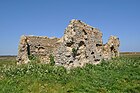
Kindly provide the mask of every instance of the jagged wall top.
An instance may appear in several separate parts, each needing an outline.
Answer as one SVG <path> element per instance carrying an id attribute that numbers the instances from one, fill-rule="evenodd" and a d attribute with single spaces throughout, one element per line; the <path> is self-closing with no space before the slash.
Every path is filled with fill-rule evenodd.
<path id="1" fill-rule="evenodd" d="M 62 65 L 67 68 L 70 68 L 79 66 L 81 67 L 87 63 L 96 64 L 101 63 L 99 62 L 103 59 L 112 59 L 110 58 L 119 56 L 119 47 L 120 43 L 118 38 L 114 36 L 111 36 L 108 42 L 104 45 L 103 42 L 102 37 L 102 33 L 96 28 L 86 24 L 87 23 L 81 22 L 83 21 L 72 19 L 74 20 L 71 20 L 67 28 L 65 29 L 64 36 L 61 38 L 60 39 L 56 38 L 51 39 L 47 37 L 33 36 L 26 36 L 25 38 L 21 38 L 19 45 L 18 55 L 17 59 L 18 63 L 24 63 L 28 61 L 30 55 L 35 55 L 39 56 L 42 61 L 42 62 L 49 63 L 50 58 L 48 57 L 51 55 L 53 55 L 55 60 L 55 64 L 58 65 Z"/>
<path id="2" fill-rule="evenodd" d="M 101 53 L 103 43 L 102 40 L 102 33 L 97 29 L 90 26 L 79 20 L 72 20 L 68 26 L 65 30 L 64 36 L 61 38 L 61 42 L 62 41 L 55 54 L 55 60 L 57 65 L 62 65 L 67 68 L 75 67 L 80 66 L 82 67 L 84 64 L 89 63 L 96 64 L 100 62 L 102 58 L 102 51 Z M 74 52 L 75 49 L 75 54 Z"/>

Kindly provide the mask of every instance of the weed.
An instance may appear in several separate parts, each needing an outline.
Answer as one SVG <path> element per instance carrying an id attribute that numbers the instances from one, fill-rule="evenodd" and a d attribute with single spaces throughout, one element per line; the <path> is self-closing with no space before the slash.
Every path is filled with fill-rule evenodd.
<path id="1" fill-rule="evenodd" d="M 75 58 L 75 57 L 77 54 L 77 49 L 73 48 L 72 49 L 72 54 L 74 58 Z"/>
<path id="2" fill-rule="evenodd" d="M 52 53 L 49 57 L 50 59 L 50 65 L 53 66 L 55 65 L 54 55 L 53 57 Z"/>
<path id="3" fill-rule="evenodd" d="M 31 62 L 40 63 L 40 59 L 39 56 L 35 55 L 28 55 L 28 57 Z"/>

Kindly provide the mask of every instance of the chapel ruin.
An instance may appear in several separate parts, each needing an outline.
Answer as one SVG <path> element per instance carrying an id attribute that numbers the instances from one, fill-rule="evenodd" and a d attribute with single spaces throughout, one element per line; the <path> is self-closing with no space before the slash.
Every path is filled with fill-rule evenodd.
<path id="1" fill-rule="evenodd" d="M 98 29 L 88 25 L 83 22 L 79 20 L 74 20 L 71 20 L 68 26 L 65 30 L 64 35 L 62 38 L 50 38 L 42 36 L 21 36 L 20 42 L 19 45 L 17 58 L 18 64 L 22 64 L 30 62 L 29 57 L 31 55 L 38 56 L 42 64 L 43 63 L 49 63 L 50 61 L 50 55 L 52 55 L 54 57 L 55 65 L 62 66 L 67 67 L 65 68 L 81 67 L 85 65 L 87 63 L 93 64 L 97 64 L 101 62 L 102 59 L 107 60 L 119 56 L 119 48 L 120 44 L 119 40 L 120 39 L 115 36 L 111 36 L 106 44 L 103 44 L 102 35 L 102 34 Z"/>

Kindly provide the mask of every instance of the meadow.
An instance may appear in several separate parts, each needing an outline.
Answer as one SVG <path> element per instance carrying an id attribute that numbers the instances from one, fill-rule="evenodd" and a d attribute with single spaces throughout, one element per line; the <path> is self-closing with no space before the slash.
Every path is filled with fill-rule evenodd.
<path id="1" fill-rule="evenodd" d="M 68 71 L 63 67 L 58 67 L 48 64 L 38 64 L 37 60 L 32 60 L 32 62 L 28 64 L 22 65 L 16 65 L 16 62 L 15 57 L 11 58 L 7 57 L 0 58 L 0 93 L 140 93 L 140 55 L 134 56 L 136 55 L 124 56 L 122 53 L 121 57 L 115 58 L 111 60 L 107 61 L 102 61 L 101 64 L 95 65 L 88 64 L 84 67 L 83 68 L 79 68 L 79 67 Z"/>

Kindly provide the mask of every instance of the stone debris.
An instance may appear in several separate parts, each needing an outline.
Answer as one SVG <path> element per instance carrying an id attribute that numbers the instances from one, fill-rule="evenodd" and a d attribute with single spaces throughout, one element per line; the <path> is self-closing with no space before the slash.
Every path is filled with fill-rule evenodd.
<path id="1" fill-rule="evenodd" d="M 20 42 L 19 45 L 17 60 L 19 64 L 26 63 L 30 62 L 29 57 L 31 55 L 37 56 L 39 57 L 41 62 L 44 63 L 48 63 L 51 61 L 50 60 L 49 56 L 52 55 L 54 56 L 54 60 L 56 65 L 61 66 L 63 66 L 69 69 L 72 68 L 77 67 L 81 67 L 85 65 L 87 63 L 93 64 L 97 64 L 101 62 L 102 59 L 107 60 L 119 56 L 119 48 L 120 44 L 119 39 L 115 36 L 111 36 L 106 44 L 103 44 L 102 35 L 102 33 L 96 28 L 90 26 L 79 20 L 74 20 L 71 20 L 68 26 L 65 30 L 64 35 L 62 38 L 58 38 L 54 37 L 52 38 L 37 36 L 21 36 Z"/>

